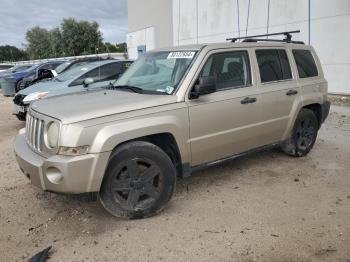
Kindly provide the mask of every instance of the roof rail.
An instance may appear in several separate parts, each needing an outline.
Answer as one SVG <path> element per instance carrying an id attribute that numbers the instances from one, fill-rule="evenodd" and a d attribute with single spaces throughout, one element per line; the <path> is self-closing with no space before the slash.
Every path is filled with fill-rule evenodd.
<path id="1" fill-rule="evenodd" d="M 290 31 L 275 33 L 258 35 L 242 37 L 230 38 L 225 39 L 228 41 L 230 41 L 233 43 L 237 41 L 238 40 L 242 40 L 243 38 L 243 42 L 256 42 L 261 41 L 280 42 L 291 43 L 304 44 L 304 42 L 300 41 L 292 41 L 292 34 L 296 33 L 300 33 L 300 30 L 296 30 L 294 31 Z M 286 37 L 282 40 L 278 39 L 256 39 L 254 38 L 261 37 L 275 36 L 278 35 L 283 35 Z"/>

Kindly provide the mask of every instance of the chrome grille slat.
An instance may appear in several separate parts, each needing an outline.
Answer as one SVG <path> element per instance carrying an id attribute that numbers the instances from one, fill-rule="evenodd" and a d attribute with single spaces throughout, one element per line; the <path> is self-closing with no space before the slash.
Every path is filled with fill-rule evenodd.
<path id="1" fill-rule="evenodd" d="M 37 118 L 34 118 L 33 123 L 33 125 L 32 132 L 33 130 L 32 135 L 32 144 L 34 147 L 35 149 L 36 147 L 36 139 L 37 135 L 36 137 L 37 127 Z"/>
<path id="2" fill-rule="evenodd" d="M 30 129 L 30 144 L 33 145 L 33 131 L 34 117 L 32 117 Z"/>
<path id="3" fill-rule="evenodd" d="M 31 115 L 30 117 L 29 126 L 28 139 L 30 146 L 32 142 L 31 143 L 32 134 L 31 136 L 32 130 L 32 121 L 33 119 Z"/>
<path id="4" fill-rule="evenodd" d="M 38 120 L 38 126 L 37 131 L 36 135 L 37 133 L 36 144 L 36 148 L 40 151 L 42 150 L 41 145 L 41 141 L 42 125 L 43 120 L 42 122 L 42 120 Z"/>

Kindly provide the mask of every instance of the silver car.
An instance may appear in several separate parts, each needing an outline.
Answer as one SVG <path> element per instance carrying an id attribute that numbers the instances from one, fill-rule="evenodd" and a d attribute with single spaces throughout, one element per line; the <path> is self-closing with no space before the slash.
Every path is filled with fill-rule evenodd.
<path id="1" fill-rule="evenodd" d="M 18 118 L 20 120 L 24 121 L 26 117 L 26 113 L 28 108 L 31 103 L 37 100 L 50 97 L 69 94 L 106 86 L 108 86 L 110 82 L 115 80 L 129 67 L 132 62 L 128 60 L 105 60 L 82 65 L 71 69 L 59 75 L 53 79 L 48 81 L 44 81 L 31 86 L 18 92 L 14 98 L 15 108 L 15 114 Z"/>

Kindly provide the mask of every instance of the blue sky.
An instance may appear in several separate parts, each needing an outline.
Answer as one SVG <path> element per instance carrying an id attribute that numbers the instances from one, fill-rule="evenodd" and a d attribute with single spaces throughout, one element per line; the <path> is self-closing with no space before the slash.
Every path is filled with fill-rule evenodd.
<path id="1" fill-rule="evenodd" d="M 0 45 L 10 44 L 21 48 L 25 43 L 25 34 L 27 30 L 34 26 L 38 26 L 50 29 L 59 25 L 63 18 L 67 18 L 71 17 L 80 20 L 95 21 L 99 23 L 104 40 L 113 43 L 125 41 L 127 30 L 127 0 L 62 0 L 0 0 Z"/>

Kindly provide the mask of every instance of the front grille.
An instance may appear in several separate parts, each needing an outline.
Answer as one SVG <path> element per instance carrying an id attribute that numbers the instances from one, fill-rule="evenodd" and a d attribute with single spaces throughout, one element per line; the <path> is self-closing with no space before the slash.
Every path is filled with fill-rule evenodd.
<path id="1" fill-rule="evenodd" d="M 27 115 L 26 126 L 26 138 L 27 142 L 31 147 L 40 152 L 42 152 L 43 148 L 44 126 L 45 125 L 44 121 L 39 119 L 39 118 L 33 116 L 28 113 Z"/>

